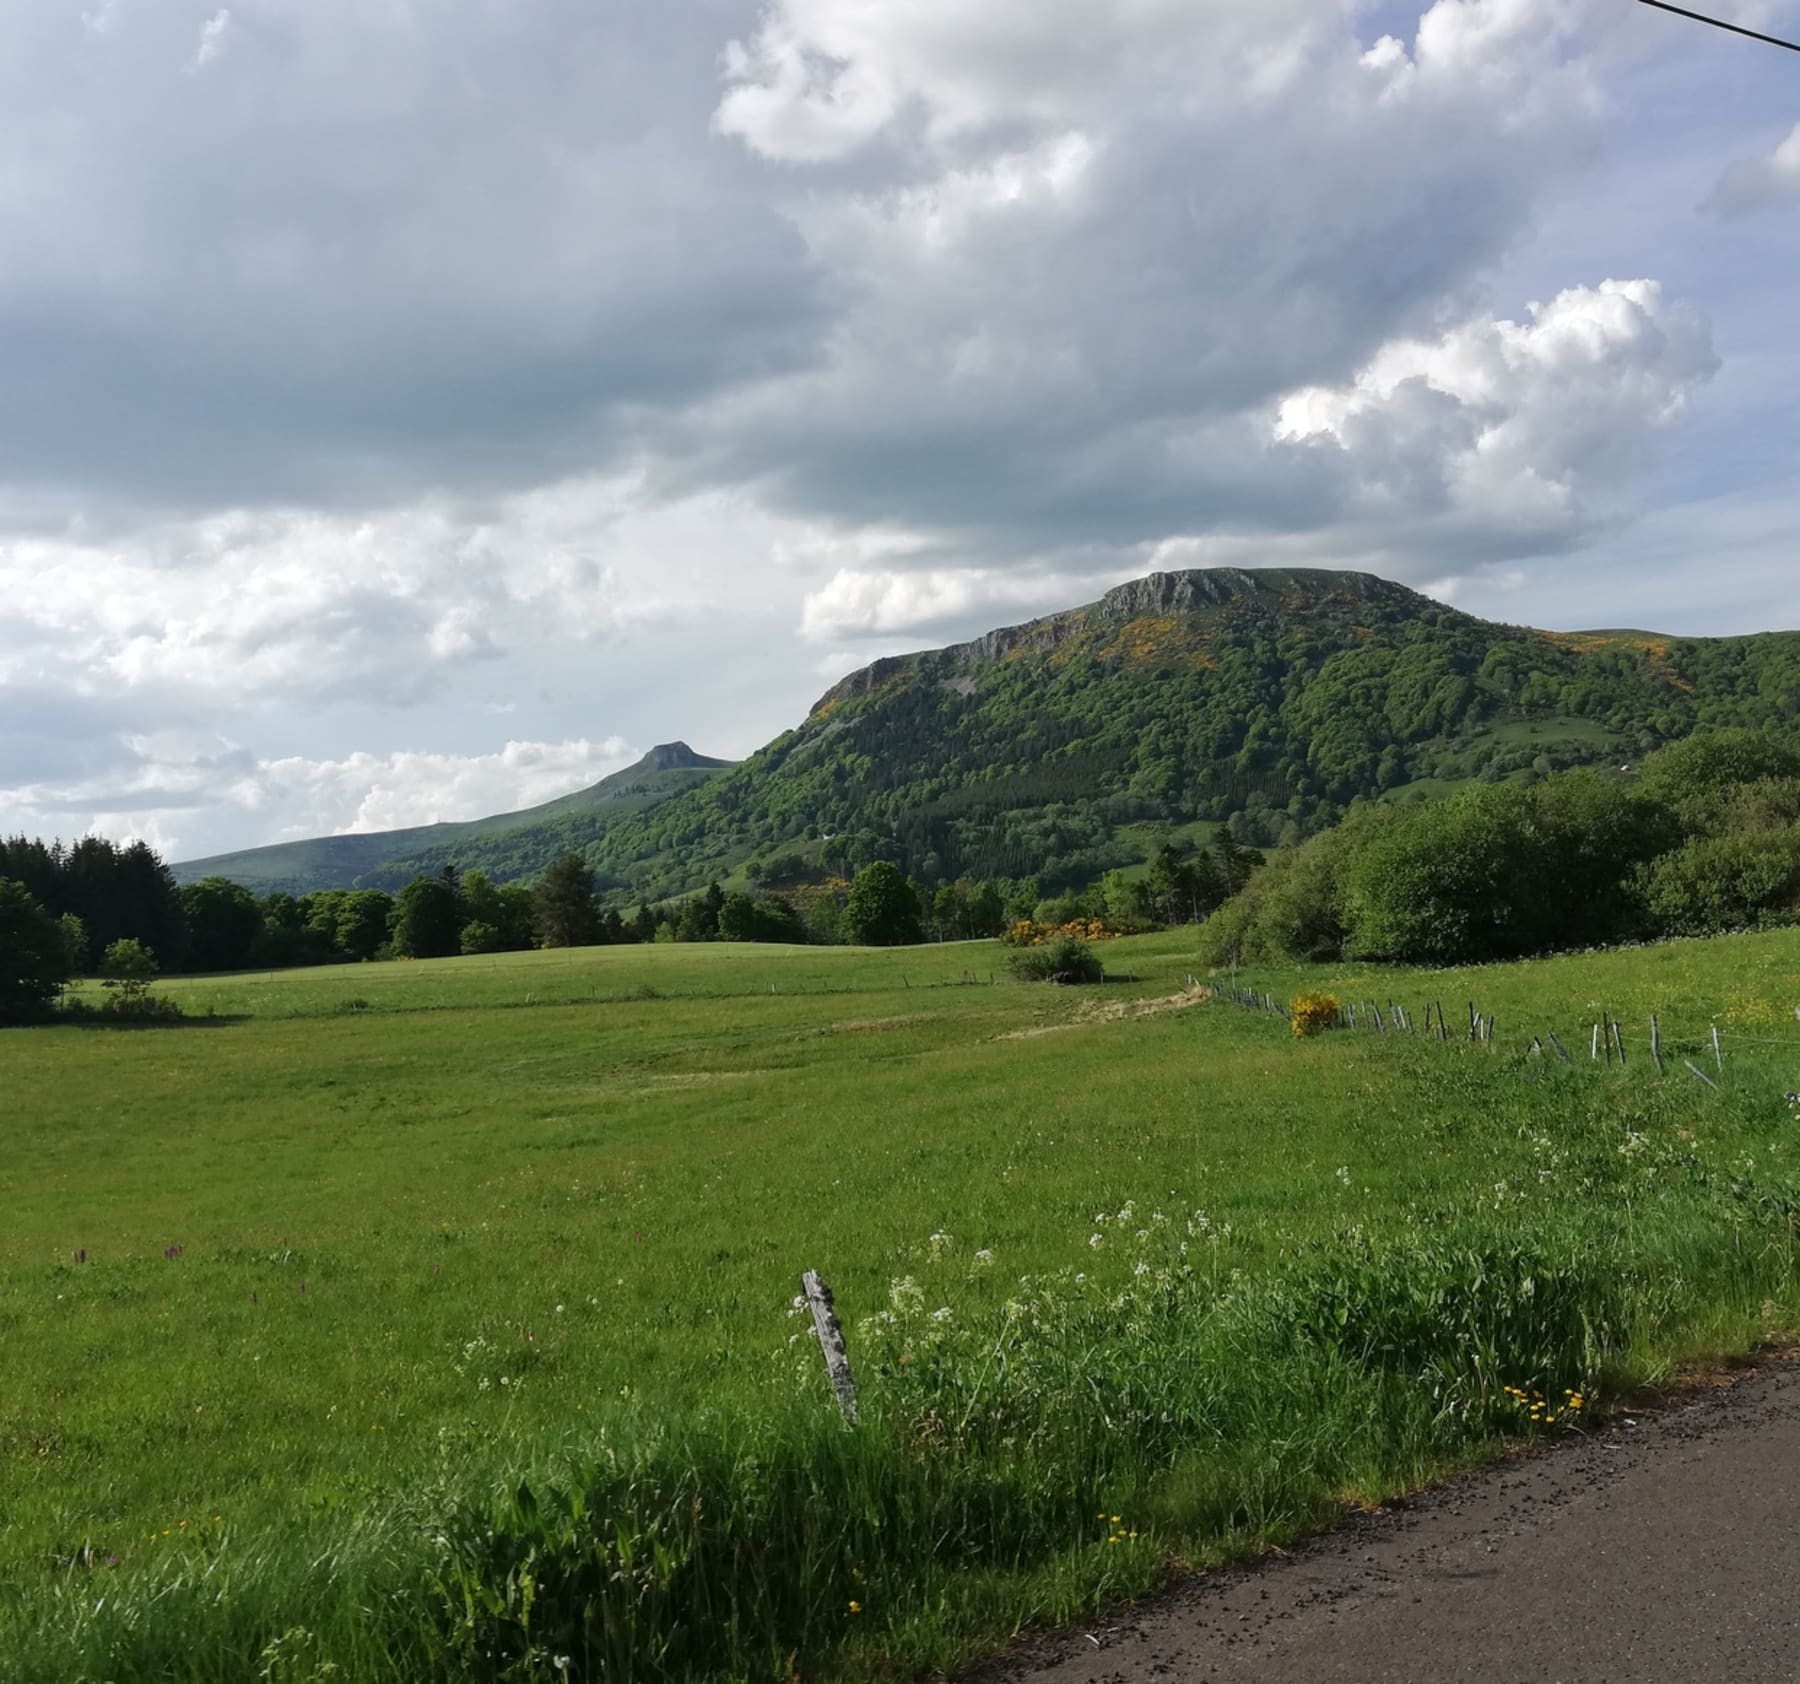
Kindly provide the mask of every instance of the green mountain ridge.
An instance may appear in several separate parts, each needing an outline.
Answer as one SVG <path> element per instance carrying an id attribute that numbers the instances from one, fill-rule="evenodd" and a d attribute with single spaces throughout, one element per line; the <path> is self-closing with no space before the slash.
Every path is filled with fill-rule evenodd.
<path id="1" fill-rule="evenodd" d="M 213 875 L 226 876 L 262 893 L 280 890 L 298 894 L 326 888 L 399 888 L 421 872 L 445 863 L 474 863 L 472 854 L 519 849 L 534 862 L 526 871 L 508 871 L 501 876 L 529 875 L 558 853 L 583 845 L 613 815 L 641 811 L 680 794 L 735 763 L 698 754 L 682 741 L 658 745 L 632 765 L 587 787 L 529 809 L 481 818 L 380 832 L 355 833 L 276 844 L 172 865 L 177 882 L 188 883 Z"/>
<path id="2" fill-rule="evenodd" d="M 568 846 L 581 849 L 613 904 L 665 899 L 717 879 L 799 881 L 889 858 L 923 879 L 1037 876 L 1046 892 L 1141 862 L 1163 837 L 1202 835 L 1220 823 L 1254 846 L 1290 844 L 1336 821 L 1354 801 L 1426 799 L 1474 779 L 1531 779 L 1571 764 L 1623 767 L 1660 745 L 1712 724 L 1800 732 L 1800 633 L 1689 639 L 1635 631 L 1550 632 L 1486 622 L 1372 574 L 1324 570 L 1231 568 L 1154 574 L 1115 588 L 1098 601 L 947 647 L 879 660 L 832 685 L 800 724 L 747 759 L 656 800 L 593 802 L 558 819 L 463 835 L 443 826 L 389 846 L 373 887 L 451 863 L 506 879 L 531 875 Z"/>

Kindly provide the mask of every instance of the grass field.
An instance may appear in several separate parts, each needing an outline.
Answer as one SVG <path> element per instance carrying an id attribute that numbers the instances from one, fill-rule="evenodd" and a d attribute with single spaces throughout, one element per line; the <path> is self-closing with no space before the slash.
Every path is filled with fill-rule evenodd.
<path id="1" fill-rule="evenodd" d="M 993 943 L 889 952 L 725 947 L 626 948 L 181 981 L 182 1028 L 18 1030 L 0 1038 L 8 1101 L 0 1192 L 0 1679 L 147 1680 L 911 1676 L 1296 1530 L 1591 1411 L 1626 1388 L 1797 1325 L 1800 935 L 1774 934 L 1426 976 L 1344 969 L 1245 976 L 1285 998 L 1305 986 L 1497 1016 L 1494 1048 L 1339 1032 L 1297 1042 L 1282 1021 L 1194 997 L 1188 934 L 1106 943 L 1108 969 L 1136 979 L 1073 992 L 1013 984 Z M 843 1428 L 790 1300 L 809 1266 L 835 1287 L 864 1390 L 861 1426 Z M 1648 1068 L 1647 1018 L 1657 1012 L 1673 1055 L 1695 1058 L 1724 1029 L 1723 1091 Z M 1631 1065 L 1594 1067 L 1572 1041 L 1603 1007 L 1624 1021 Z M 1582 1055 L 1573 1068 L 1518 1052 L 1547 1027 Z"/>

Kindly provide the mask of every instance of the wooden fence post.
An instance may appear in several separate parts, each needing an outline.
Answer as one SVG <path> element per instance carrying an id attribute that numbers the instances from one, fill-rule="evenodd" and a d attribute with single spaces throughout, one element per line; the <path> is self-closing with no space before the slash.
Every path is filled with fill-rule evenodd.
<path id="1" fill-rule="evenodd" d="M 1715 1056 L 1716 1066 L 1721 1075 L 1723 1067 L 1721 1042 L 1718 1028 L 1716 1023 L 1712 1026 L 1711 1033 L 1712 1046 Z"/>
<path id="2" fill-rule="evenodd" d="M 1683 1060 L 1685 1067 L 1698 1079 L 1710 1088 L 1720 1091 L 1717 1083 L 1690 1061 Z"/>
<path id="3" fill-rule="evenodd" d="M 842 1414 L 848 1422 L 855 1424 L 858 1418 L 856 1388 L 831 1291 L 816 1271 L 809 1270 L 802 1275 L 803 1296 L 810 1311 L 828 1373 Z"/>
<path id="4" fill-rule="evenodd" d="M 1652 1057 L 1659 1074 L 1666 1073 L 1660 1045 L 1660 1029 L 1657 1015 L 1653 1013 L 1651 1017 L 1651 1047 Z"/>
<path id="5" fill-rule="evenodd" d="M 1565 1064 L 1572 1064 L 1572 1059 L 1569 1054 L 1553 1031 L 1548 1031 L 1549 1039 L 1560 1057 Z"/>

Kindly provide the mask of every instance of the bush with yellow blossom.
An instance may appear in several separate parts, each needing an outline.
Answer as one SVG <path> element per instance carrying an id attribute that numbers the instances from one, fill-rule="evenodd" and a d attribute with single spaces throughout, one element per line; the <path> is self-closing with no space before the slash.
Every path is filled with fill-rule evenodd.
<path id="1" fill-rule="evenodd" d="M 1302 993 L 1293 1003 L 1290 1014 L 1295 1037 L 1309 1037 L 1340 1025 L 1342 1019 L 1341 1002 L 1333 995 L 1317 991 Z"/>

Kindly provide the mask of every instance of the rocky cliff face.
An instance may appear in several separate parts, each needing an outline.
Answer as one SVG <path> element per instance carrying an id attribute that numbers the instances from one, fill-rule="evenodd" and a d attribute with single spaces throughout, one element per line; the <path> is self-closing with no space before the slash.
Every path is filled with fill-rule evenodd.
<path id="1" fill-rule="evenodd" d="M 1379 606 L 1405 613 L 1435 610 L 1439 605 L 1411 590 L 1369 574 L 1319 569 L 1259 569 L 1219 568 L 1156 573 L 1114 588 L 1097 602 L 1015 626 L 995 629 L 971 641 L 920 654 L 883 658 L 841 680 L 815 705 L 814 712 L 866 695 L 929 656 L 952 672 L 963 671 L 1019 653 L 1047 654 L 1074 633 L 1155 616 L 1212 614 L 1233 611 L 1296 613 L 1327 604 Z"/>

